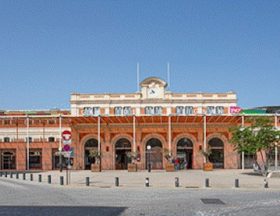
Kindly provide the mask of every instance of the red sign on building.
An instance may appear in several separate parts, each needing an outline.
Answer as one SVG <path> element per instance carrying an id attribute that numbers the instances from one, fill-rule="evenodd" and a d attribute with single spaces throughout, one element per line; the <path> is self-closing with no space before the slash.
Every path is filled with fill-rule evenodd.
<path id="1" fill-rule="evenodd" d="M 71 131 L 67 130 L 64 130 L 62 133 L 62 137 L 63 141 L 70 141 L 72 136 L 71 135 Z"/>

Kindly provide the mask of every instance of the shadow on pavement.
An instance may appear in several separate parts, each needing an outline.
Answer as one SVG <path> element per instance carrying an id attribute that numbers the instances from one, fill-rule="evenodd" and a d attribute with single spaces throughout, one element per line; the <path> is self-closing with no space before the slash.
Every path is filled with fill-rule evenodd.
<path id="1" fill-rule="evenodd" d="M 125 211 L 126 207 L 116 207 L 102 206 L 98 207 L 90 206 L 73 206 L 75 207 L 67 206 L 0 206 L 0 216 L 18 216 L 22 215 L 27 216 L 50 216 L 54 215 L 73 216 L 81 215 L 86 216 L 95 216 L 99 215 L 106 216 L 117 216 L 121 214 L 121 213 Z"/>

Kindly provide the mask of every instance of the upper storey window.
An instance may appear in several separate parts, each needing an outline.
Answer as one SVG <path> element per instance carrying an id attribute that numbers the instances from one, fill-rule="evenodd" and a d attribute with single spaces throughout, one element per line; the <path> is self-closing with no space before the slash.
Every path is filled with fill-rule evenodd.
<path id="1" fill-rule="evenodd" d="M 185 109 L 185 113 L 186 115 L 190 115 L 193 114 L 193 107 L 191 106 L 186 106 Z"/>
<path id="2" fill-rule="evenodd" d="M 84 116 L 98 116 L 100 113 L 100 108 L 98 107 L 85 107 L 84 110 Z"/>
<path id="3" fill-rule="evenodd" d="M 122 107 L 115 107 L 114 110 L 115 115 L 122 115 Z"/>
<path id="4" fill-rule="evenodd" d="M 176 114 L 179 115 L 184 115 L 184 107 L 182 106 L 177 106 L 176 109 Z"/>
<path id="5" fill-rule="evenodd" d="M 131 113 L 131 107 L 115 107 L 114 110 L 115 115 L 131 115 L 132 111 Z"/>
<path id="6" fill-rule="evenodd" d="M 208 106 L 207 109 L 207 114 L 211 114 L 209 115 L 215 114 L 215 107 L 213 106 Z"/>
<path id="7" fill-rule="evenodd" d="M 216 107 L 212 106 L 208 106 L 207 109 L 207 114 L 212 115 L 214 114 L 219 115 L 224 114 L 224 107 L 222 106 L 218 106 Z"/>
<path id="8" fill-rule="evenodd" d="M 158 106 L 154 107 L 154 114 L 157 115 L 161 115 L 162 113 L 162 107 Z"/>
<path id="9" fill-rule="evenodd" d="M 126 115 L 131 115 L 132 113 L 131 107 L 124 107 L 123 110 L 123 114 Z"/>
<path id="10" fill-rule="evenodd" d="M 193 107 L 191 106 L 184 106 L 186 107 L 182 106 L 177 106 L 176 109 L 176 114 L 179 115 L 189 115 L 193 114 Z"/>
<path id="11" fill-rule="evenodd" d="M 153 106 L 149 106 L 145 107 L 145 114 L 150 115 L 161 115 L 162 113 L 162 108 L 161 106 L 151 107 Z"/>
<path id="12" fill-rule="evenodd" d="M 224 107 L 222 106 L 217 106 L 216 109 L 216 114 L 224 114 Z"/>
<path id="13" fill-rule="evenodd" d="M 154 108 L 150 106 L 146 106 L 148 107 L 145 107 L 145 114 L 149 115 L 153 115 L 154 113 Z"/>

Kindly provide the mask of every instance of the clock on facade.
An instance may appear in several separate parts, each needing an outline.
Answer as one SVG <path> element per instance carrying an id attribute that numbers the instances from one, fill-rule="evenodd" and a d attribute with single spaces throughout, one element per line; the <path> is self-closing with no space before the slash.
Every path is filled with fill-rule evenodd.
<path id="1" fill-rule="evenodd" d="M 148 91 L 148 96 L 151 97 L 157 97 L 159 94 L 159 89 L 157 88 L 149 88 Z"/>

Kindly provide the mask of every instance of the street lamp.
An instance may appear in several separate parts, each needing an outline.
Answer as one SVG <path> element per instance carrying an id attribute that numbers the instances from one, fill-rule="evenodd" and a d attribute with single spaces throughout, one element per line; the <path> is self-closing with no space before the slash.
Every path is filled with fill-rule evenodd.
<path id="1" fill-rule="evenodd" d="M 148 154 L 148 172 L 151 172 L 151 163 L 150 158 L 151 150 L 151 146 L 149 145 L 147 146 Z"/>

